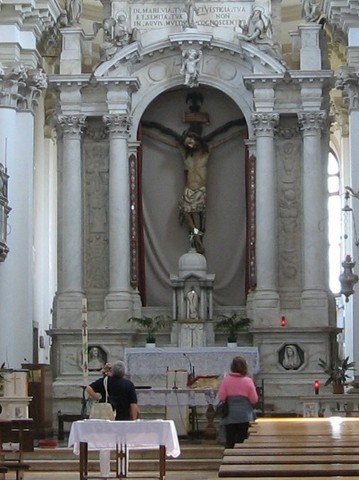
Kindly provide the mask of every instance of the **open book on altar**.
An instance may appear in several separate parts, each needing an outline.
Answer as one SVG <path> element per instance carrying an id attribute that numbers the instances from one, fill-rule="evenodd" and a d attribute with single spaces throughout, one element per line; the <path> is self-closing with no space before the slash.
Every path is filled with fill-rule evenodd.
<path id="1" fill-rule="evenodd" d="M 192 378 L 194 379 L 189 380 L 188 385 L 191 388 L 208 388 L 217 389 L 219 385 L 219 380 L 218 382 L 219 375 L 199 375 Z"/>

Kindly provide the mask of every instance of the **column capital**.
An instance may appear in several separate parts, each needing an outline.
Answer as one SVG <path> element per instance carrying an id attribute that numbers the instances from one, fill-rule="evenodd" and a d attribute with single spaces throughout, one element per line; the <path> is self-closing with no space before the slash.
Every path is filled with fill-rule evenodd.
<path id="1" fill-rule="evenodd" d="M 42 69 L 31 69 L 18 62 L 16 62 L 11 65 L 5 65 L 0 63 L 0 89 L 1 93 L 0 100 L 0 106 L 25 110 L 32 110 L 37 104 L 37 100 L 41 93 L 41 91 L 47 88 L 47 77 L 45 73 Z"/>
<path id="2" fill-rule="evenodd" d="M 259 113 L 257 112 L 252 114 L 251 121 L 254 127 L 254 132 L 256 136 L 264 136 L 273 135 L 278 124 L 279 120 L 279 114 L 272 112 L 266 113 L 268 112 L 261 112 Z"/>
<path id="3" fill-rule="evenodd" d="M 123 114 L 109 114 L 103 116 L 103 120 L 109 131 L 111 135 L 115 135 L 123 138 L 128 137 L 130 133 L 130 129 L 132 125 L 132 119 L 129 115 Z"/>
<path id="4" fill-rule="evenodd" d="M 324 128 L 327 116 L 325 111 L 317 111 L 313 112 L 298 112 L 298 121 L 300 128 L 304 134 L 313 134 L 317 135 Z"/>
<path id="5" fill-rule="evenodd" d="M 65 134 L 70 135 L 76 137 L 80 136 L 83 132 L 85 127 L 86 121 L 86 115 L 64 115 L 62 114 L 57 116 L 57 123 L 62 129 Z"/>

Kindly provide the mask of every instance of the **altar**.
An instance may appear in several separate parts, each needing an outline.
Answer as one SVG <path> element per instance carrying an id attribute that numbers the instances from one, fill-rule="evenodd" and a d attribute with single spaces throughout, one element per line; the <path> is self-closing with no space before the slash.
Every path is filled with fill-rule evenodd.
<path id="1" fill-rule="evenodd" d="M 186 370 L 191 374 L 195 376 L 200 375 L 218 375 L 218 379 L 221 380 L 225 374 L 229 372 L 232 359 L 236 356 L 241 356 L 245 358 L 248 364 L 248 373 L 252 378 L 260 371 L 259 352 L 257 347 L 214 347 L 180 348 L 169 347 L 167 348 L 125 348 L 124 358 L 127 374 L 136 386 L 167 387 L 167 371 L 172 370 Z"/>

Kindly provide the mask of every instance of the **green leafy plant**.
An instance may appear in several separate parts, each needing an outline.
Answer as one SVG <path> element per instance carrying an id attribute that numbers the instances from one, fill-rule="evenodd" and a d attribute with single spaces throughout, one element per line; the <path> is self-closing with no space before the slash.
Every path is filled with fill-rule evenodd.
<path id="1" fill-rule="evenodd" d="M 344 385 L 350 377 L 347 373 L 349 371 L 353 371 L 354 369 L 355 362 L 349 362 L 349 356 L 343 359 L 338 357 L 329 363 L 325 362 L 323 359 L 319 358 L 319 362 L 318 365 L 328 376 L 324 386 L 331 384 L 335 385 L 342 384 Z"/>
<path id="2" fill-rule="evenodd" d="M 163 328 L 168 324 L 170 320 L 168 316 L 162 315 L 158 315 L 153 317 L 145 317 L 147 316 L 139 317 L 129 317 L 128 321 L 136 324 L 140 327 L 145 330 L 147 334 L 146 339 L 146 343 L 155 343 L 156 339 L 155 335 L 157 331 Z"/>
<path id="3" fill-rule="evenodd" d="M 237 342 L 238 335 L 240 331 L 244 331 L 248 329 L 249 326 L 252 321 L 250 318 L 245 317 L 241 317 L 238 313 L 233 312 L 229 315 L 221 315 L 217 317 L 221 320 L 215 325 L 215 330 L 227 334 L 227 342 Z"/>

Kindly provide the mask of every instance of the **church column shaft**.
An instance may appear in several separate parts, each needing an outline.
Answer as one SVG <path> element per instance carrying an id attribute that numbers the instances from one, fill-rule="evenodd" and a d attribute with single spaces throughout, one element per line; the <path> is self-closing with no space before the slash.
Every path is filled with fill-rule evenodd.
<path id="1" fill-rule="evenodd" d="M 277 230 L 276 173 L 274 139 L 274 129 L 278 119 L 278 114 L 255 114 L 252 119 L 255 129 L 257 149 L 256 184 L 256 254 L 257 276 L 257 290 L 266 290 L 277 291 Z"/>
<path id="2" fill-rule="evenodd" d="M 130 125 L 129 120 L 127 116 L 114 116 L 106 116 L 105 119 L 110 131 L 110 155 L 109 178 L 109 232 L 110 276 L 110 293 L 121 292 L 128 292 L 130 279 L 130 239 L 129 200 L 130 196 L 129 177 L 128 147 L 127 143 L 128 129 Z"/>
<path id="3" fill-rule="evenodd" d="M 62 116 L 59 120 L 63 130 L 62 176 L 60 205 L 61 213 L 61 227 L 59 230 L 61 250 L 62 249 L 59 285 L 59 293 L 70 292 L 82 292 L 83 288 L 83 222 L 82 213 L 83 209 L 82 200 L 83 195 L 82 188 L 81 134 L 85 121 L 85 117 L 73 116 Z"/>
<path id="4" fill-rule="evenodd" d="M 304 113 L 299 115 L 299 122 L 303 132 L 303 249 L 304 261 L 303 290 L 325 290 L 325 278 L 326 252 L 323 248 L 323 237 L 325 230 L 325 224 L 327 216 L 324 211 L 323 175 L 321 145 L 321 130 L 325 116 L 324 112 L 317 112 L 313 113 Z"/>

